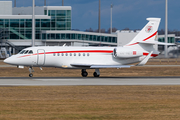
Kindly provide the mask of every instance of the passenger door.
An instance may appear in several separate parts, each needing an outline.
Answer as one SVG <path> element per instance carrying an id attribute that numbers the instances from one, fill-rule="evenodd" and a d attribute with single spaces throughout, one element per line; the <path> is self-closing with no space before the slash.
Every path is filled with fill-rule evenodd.
<path id="1" fill-rule="evenodd" d="M 39 49 L 37 52 L 37 65 L 39 66 L 43 66 L 45 63 L 45 51 L 43 49 Z"/>

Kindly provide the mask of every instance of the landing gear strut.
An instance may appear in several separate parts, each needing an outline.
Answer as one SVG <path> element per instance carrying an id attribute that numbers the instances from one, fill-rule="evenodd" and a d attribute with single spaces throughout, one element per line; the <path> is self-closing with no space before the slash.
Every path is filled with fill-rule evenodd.
<path id="1" fill-rule="evenodd" d="M 99 69 L 95 69 L 95 72 L 93 73 L 94 77 L 99 77 L 100 76 L 100 72 Z"/>
<path id="2" fill-rule="evenodd" d="M 33 73 L 34 71 L 35 70 L 31 67 L 29 67 L 29 73 L 30 71 L 29 77 L 33 77 L 32 71 Z"/>
<path id="3" fill-rule="evenodd" d="M 82 69 L 82 73 L 80 74 L 84 77 L 87 77 L 88 76 L 88 72 L 87 74 L 86 69 Z"/>

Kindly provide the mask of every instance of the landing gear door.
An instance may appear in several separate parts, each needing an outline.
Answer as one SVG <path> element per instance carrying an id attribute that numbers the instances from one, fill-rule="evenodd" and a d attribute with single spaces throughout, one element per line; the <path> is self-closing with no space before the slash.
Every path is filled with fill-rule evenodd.
<path id="1" fill-rule="evenodd" d="M 43 49 L 39 49 L 37 52 L 37 65 L 42 66 L 45 64 L 45 51 Z"/>

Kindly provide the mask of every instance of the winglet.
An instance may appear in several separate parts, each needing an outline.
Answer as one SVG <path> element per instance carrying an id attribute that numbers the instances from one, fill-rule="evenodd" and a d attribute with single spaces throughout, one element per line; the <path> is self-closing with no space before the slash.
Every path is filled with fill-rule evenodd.
<path id="1" fill-rule="evenodd" d="M 135 66 L 141 66 L 145 65 L 151 56 L 153 52 L 152 50 L 151 53 L 148 54 L 146 58 L 143 59 L 145 60 L 143 60 L 138 64 Z"/>

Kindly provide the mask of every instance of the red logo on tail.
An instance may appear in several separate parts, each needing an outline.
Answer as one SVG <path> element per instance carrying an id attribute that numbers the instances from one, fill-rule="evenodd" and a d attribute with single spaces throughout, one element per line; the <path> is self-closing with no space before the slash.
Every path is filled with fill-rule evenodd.
<path id="1" fill-rule="evenodd" d="M 146 28 L 146 32 L 150 33 L 152 30 L 152 26 L 147 26 Z"/>

